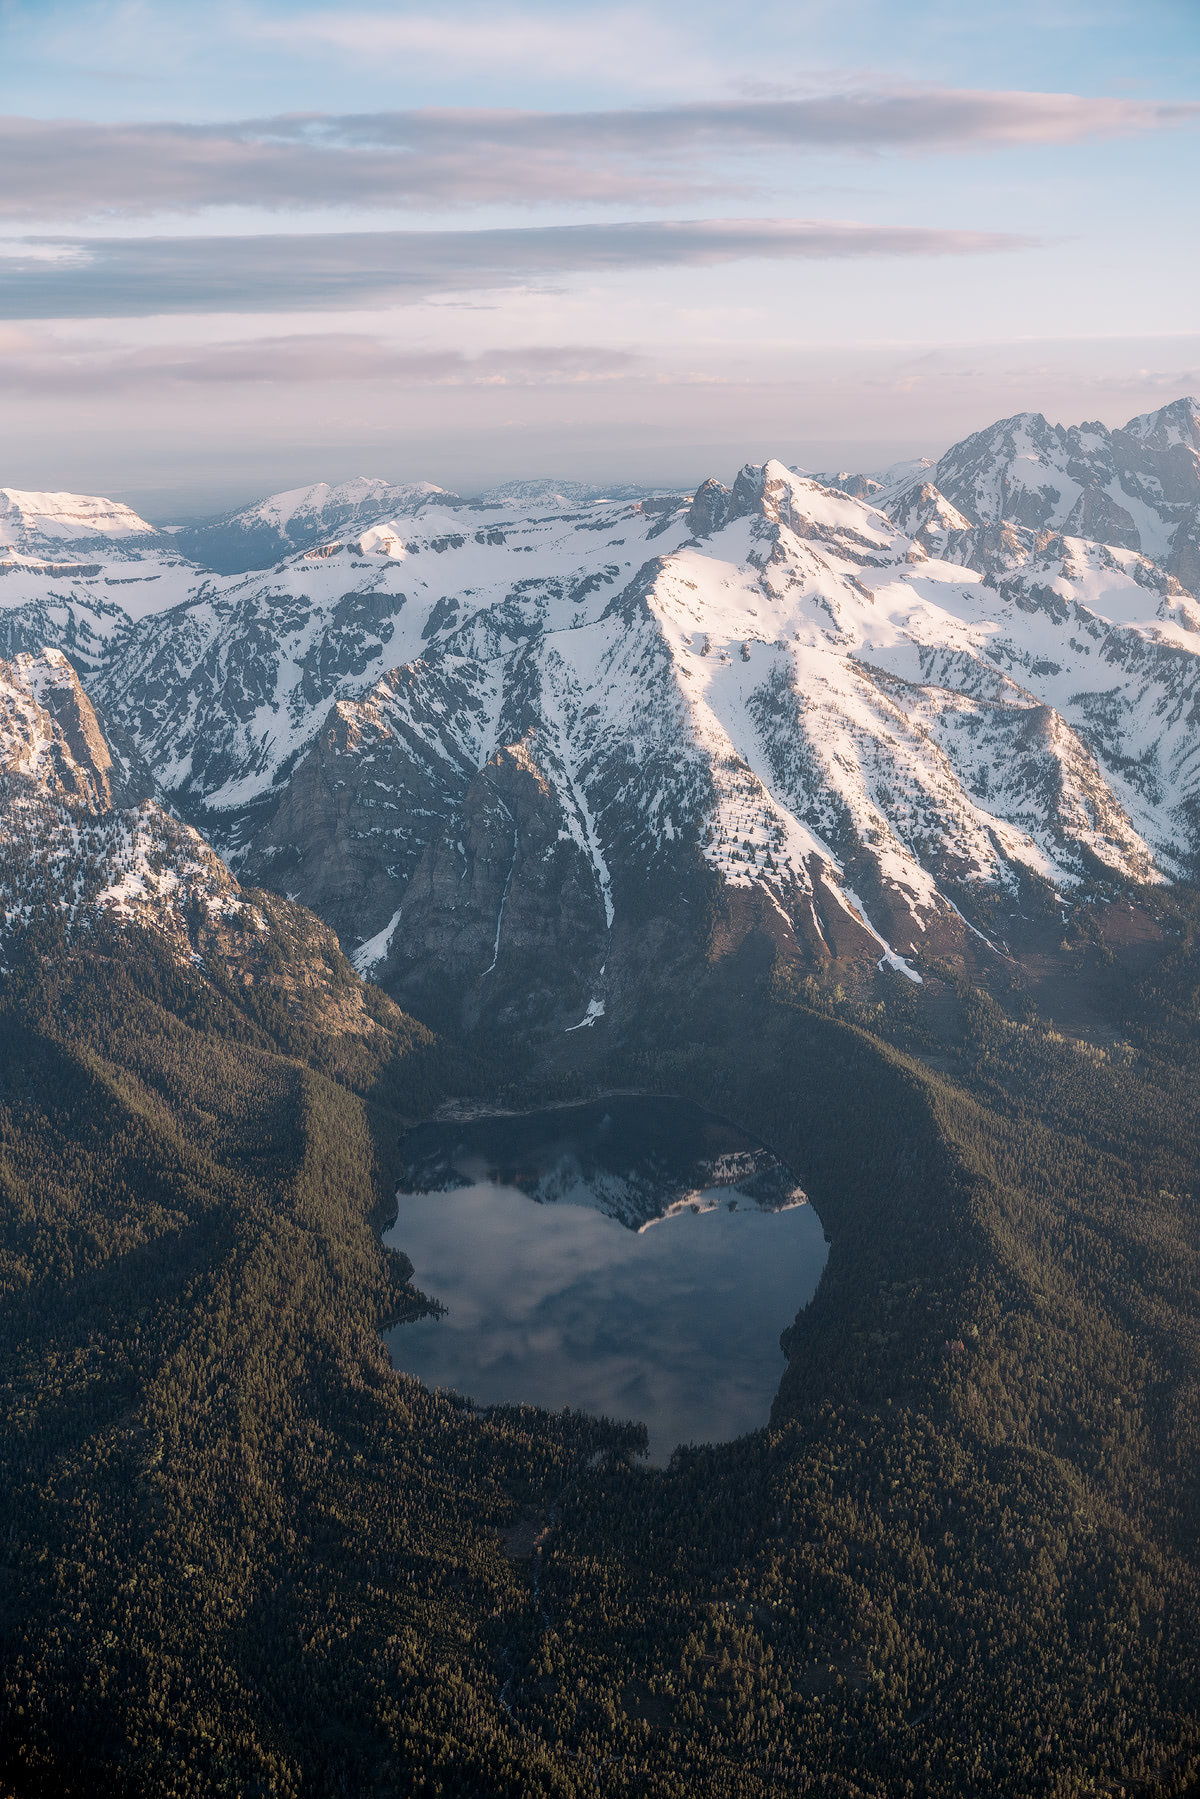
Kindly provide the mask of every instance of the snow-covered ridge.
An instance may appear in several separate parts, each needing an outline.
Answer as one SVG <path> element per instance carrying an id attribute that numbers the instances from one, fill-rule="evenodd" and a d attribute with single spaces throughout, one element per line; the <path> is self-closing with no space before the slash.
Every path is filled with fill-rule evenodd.
<path id="1" fill-rule="evenodd" d="M 377 971 L 444 937 L 439 894 L 472 889 L 476 913 L 459 913 L 456 959 L 491 977 L 534 900 L 521 892 L 523 857 L 556 853 L 588 913 L 596 958 L 569 1023 L 604 1003 L 608 941 L 636 884 L 683 853 L 704 859 L 730 888 L 759 894 L 775 919 L 819 956 L 856 953 L 901 970 L 958 920 L 972 890 L 1015 897 L 1026 874 L 1069 887 L 1098 865 L 1127 878 L 1156 880 L 1180 867 L 1196 757 L 1190 708 L 1200 669 L 1200 610 L 1169 576 L 1139 553 L 1016 526 L 974 526 L 929 483 L 888 512 L 771 463 L 744 469 L 729 489 L 709 481 L 690 501 L 613 502 L 566 514 L 472 513 L 433 501 L 395 525 L 388 555 L 343 542 L 215 588 L 175 613 L 145 618 L 113 656 L 97 690 L 134 735 L 181 806 L 200 806 L 251 871 L 314 904 Z"/>
<path id="2" fill-rule="evenodd" d="M 524 512 L 577 510 L 609 502 L 666 497 L 670 490 L 620 483 L 602 484 L 558 481 L 548 477 L 510 481 L 490 487 L 478 496 L 479 504 L 519 509 Z"/>
<path id="3" fill-rule="evenodd" d="M 227 575 L 268 567 L 297 550 L 313 549 L 337 534 L 353 535 L 417 513 L 430 501 L 459 504 L 457 497 L 426 481 L 394 485 L 376 477 L 362 477 L 335 485 L 322 482 L 274 494 L 217 519 L 177 528 L 172 533 L 174 547 L 202 565 Z"/>
<path id="4" fill-rule="evenodd" d="M 926 478 L 974 524 L 1011 522 L 1037 529 L 1051 529 L 1145 553 L 1193 588 L 1200 573 L 1200 402 L 1186 396 L 1113 432 L 1097 421 L 1076 426 L 1051 425 L 1041 414 L 1025 413 L 998 422 L 949 449 Z"/>
<path id="5" fill-rule="evenodd" d="M 82 546 L 53 555 L 43 551 L 0 551 L 0 658 L 38 652 L 46 645 L 60 646 L 79 670 L 90 675 L 104 665 L 117 642 L 135 620 L 190 602 L 211 589 L 213 577 L 179 556 L 173 549 L 116 546 Z"/>
<path id="6" fill-rule="evenodd" d="M 573 969 L 562 1028 L 611 1017 L 625 920 L 688 890 L 689 871 L 707 866 L 763 923 L 815 960 L 853 956 L 916 977 L 922 956 L 1016 911 L 1030 878 L 1064 893 L 1096 876 L 1155 882 L 1191 868 L 1200 803 L 1200 608 L 1186 582 L 1142 550 L 1095 536 L 1107 514 L 1061 493 L 1077 525 L 1021 522 L 1023 468 L 1052 471 L 1100 428 L 1042 428 L 1028 419 L 1003 422 L 940 459 L 958 499 L 929 476 L 876 487 L 867 498 L 769 461 L 685 495 L 618 498 L 562 509 L 518 495 L 483 506 L 423 488 L 398 508 L 331 529 L 261 571 L 219 577 L 142 547 L 104 560 L 104 574 L 66 578 L 27 568 L 0 580 L 0 597 L 26 595 L 0 622 L 54 630 L 178 807 L 253 877 L 312 904 L 377 976 L 435 966 L 498 989 L 517 954 Z M 1131 424 L 1124 437 L 1158 460 L 1161 492 L 1186 493 L 1193 459 L 1189 402 Z M 343 498 L 372 511 L 383 484 L 362 482 Z"/>
<path id="7" fill-rule="evenodd" d="M 894 493 L 903 491 L 930 478 L 934 463 L 928 456 L 900 460 L 884 468 L 863 472 L 845 469 L 827 473 L 813 472 L 792 464 L 790 472 L 803 476 L 825 486 L 878 505 Z"/>
<path id="8" fill-rule="evenodd" d="M 335 485 L 321 482 L 271 495 L 226 517 L 226 525 L 247 528 L 257 525 L 271 526 L 284 538 L 299 521 L 308 524 L 338 523 L 347 516 L 378 518 L 390 512 L 407 511 L 446 491 L 427 481 L 395 485 L 377 477 L 360 477 Z"/>

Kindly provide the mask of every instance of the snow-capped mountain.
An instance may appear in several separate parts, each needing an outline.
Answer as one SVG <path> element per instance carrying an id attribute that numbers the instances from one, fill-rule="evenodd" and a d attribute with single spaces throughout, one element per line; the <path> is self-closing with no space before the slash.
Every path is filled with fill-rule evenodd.
<path id="1" fill-rule="evenodd" d="M 142 620 L 122 639 L 96 689 L 144 750 L 164 788 L 257 878 L 311 903 L 370 967 L 407 992 L 430 972 L 478 985 L 520 955 L 557 969 L 581 1018 L 611 992 L 626 923 L 671 896 L 678 906 L 703 872 L 758 905 L 811 958 L 858 953 L 901 969 L 927 947 L 963 939 L 975 899 L 1017 895 L 1029 876 L 1068 887 L 1098 868 L 1132 880 L 1162 879 L 1190 867 L 1200 610 L 1164 571 L 1137 553 L 1009 526 L 974 526 L 929 486 L 912 496 L 903 522 L 771 463 L 743 470 L 731 491 L 709 481 L 691 499 L 605 504 L 580 513 L 471 517 L 433 503 L 383 529 L 373 547 L 332 543 Z"/>
<path id="2" fill-rule="evenodd" d="M 1150 414 L 1140 415 L 1115 432 L 1096 422 L 1070 427 L 1051 425 L 1041 414 L 1027 413 L 997 423 L 951 448 L 921 480 L 933 484 L 972 523 L 1010 522 L 1036 529 L 1048 529 L 1142 552 L 1158 561 L 1191 590 L 1200 585 L 1200 401 L 1183 398 Z"/>
<path id="3" fill-rule="evenodd" d="M 428 482 L 391 484 L 378 477 L 362 477 L 333 486 L 323 482 L 273 495 L 214 520 L 167 528 L 173 550 L 218 573 L 235 574 L 269 568 L 287 556 L 325 543 L 338 534 L 348 538 L 379 521 L 415 517 L 429 504 L 477 512 L 497 508 L 525 513 L 578 510 L 608 499 L 638 499 L 651 491 L 642 486 L 603 486 L 541 479 L 512 481 L 493 488 L 470 501 Z"/>
<path id="4" fill-rule="evenodd" d="M 0 548 L 0 655 L 9 657 L 50 645 L 62 647 L 83 673 L 96 672 L 130 622 L 215 592 L 215 572 L 238 573 L 271 566 L 300 549 L 320 543 L 328 548 L 333 532 L 359 533 L 393 517 L 413 516 L 433 495 L 452 507 L 460 501 L 427 482 L 395 486 L 372 477 L 335 486 L 323 484 L 276 494 L 207 525 L 155 528 L 124 505 L 91 496 L 32 494 L 0 489 Z"/>
<path id="5" fill-rule="evenodd" d="M 8 658 L 52 646 L 63 649 L 77 668 L 86 675 L 99 671 L 122 633 L 147 612 L 167 610 L 209 589 L 213 578 L 174 551 L 141 547 L 141 539 L 128 543 L 71 546 L 54 555 L 26 550 L 0 557 L 0 656 Z"/>
<path id="6" fill-rule="evenodd" d="M 934 467 L 931 458 L 920 457 L 901 460 L 883 469 L 863 473 L 850 470 L 831 472 L 811 472 L 793 464 L 790 472 L 802 475 L 832 489 L 878 504 L 881 498 L 898 491 L 902 491 L 931 478 L 927 473 Z"/>
<path id="7" fill-rule="evenodd" d="M 634 484 L 593 484 L 555 480 L 550 477 L 510 481 L 490 488 L 478 496 L 479 505 L 520 509 L 524 512 L 544 511 L 570 511 L 610 501 L 662 497 L 666 490 L 651 488 Z"/>
<path id="8" fill-rule="evenodd" d="M 878 489 L 874 503 L 769 462 L 682 495 L 572 505 L 472 503 L 425 489 L 379 511 L 360 493 L 355 518 L 263 571 L 220 577 L 145 548 L 112 549 L 96 574 L 47 577 L 28 563 L 11 580 L 8 623 L 53 630 L 175 806 L 247 875 L 316 909 L 359 963 L 409 1000 L 452 991 L 467 1007 L 552 1012 L 568 1027 L 609 1016 L 688 928 L 711 938 L 717 914 L 760 928 L 810 964 L 849 957 L 916 978 L 927 953 L 977 953 L 1020 912 L 1031 883 L 1066 895 L 1099 878 L 1145 883 L 1192 874 L 1200 854 L 1200 605 L 1162 558 L 1095 538 L 1097 512 L 1063 487 L 1052 504 L 1088 531 L 998 516 L 1034 491 L 1027 430 L 1005 423 Z M 1110 434 L 1157 456 L 1161 494 L 1185 492 L 1196 455 L 1184 403 Z M 1047 426 L 1046 457 L 1070 435 Z"/>
<path id="9" fill-rule="evenodd" d="M 431 499 L 452 503 L 458 498 L 427 482 L 394 485 L 376 477 L 362 477 L 333 486 L 323 482 L 273 495 L 214 520 L 169 528 L 175 550 L 189 559 L 218 573 L 231 574 L 269 567 L 285 557 L 341 533 L 353 535 L 355 531 L 384 517 L 412 515 Z"/>
<path id="10" fill-rule="evenodd" d="M 30 492 L 0 487 L 0 557 L 14 553 L 35 557 L 58 556 L 65 550 L 110 545 L 126 540 L 152 536 L 155 529 L 125 504 L 100 497 L 56 492 Z"/>

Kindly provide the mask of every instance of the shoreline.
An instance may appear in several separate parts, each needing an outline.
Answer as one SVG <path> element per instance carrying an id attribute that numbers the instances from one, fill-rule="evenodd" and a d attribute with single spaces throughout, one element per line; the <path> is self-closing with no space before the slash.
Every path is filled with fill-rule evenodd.
<path id="1" fill-rule="evenodd" d="M 702 1111 L 711 1110 L 686 1095 L 636 1088 L 607 1088 L 582 1097 L 545 1101 L 523 1106 L 509 1107 L 487 1102 L 464 1099 L 446 1099 L 431 1113 L 416 1122 L 410 1129 L 424 1124 L 469 1123 L 491 1118 L 514 1118 L 532 1116 L 545 1111 L 577 1109 L 613 1098 L 639 1098 L 672 1100 L 695 1105 Z M 750 1135 L 734 1121 L 714 1112 L 713 1116 Z"/>

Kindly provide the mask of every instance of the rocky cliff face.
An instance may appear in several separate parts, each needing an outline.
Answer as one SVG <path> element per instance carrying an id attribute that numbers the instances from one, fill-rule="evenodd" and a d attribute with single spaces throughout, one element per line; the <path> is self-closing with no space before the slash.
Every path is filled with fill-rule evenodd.
<path id="1" fill-rule="evenodd" d="M 51 647 L 38 655 L 22 654 L 0 670 L 0 773 L 27 782 L 33 792 L 94 812 L 135 804 L 150 795 L 153 784 L 147 767 L 120 731 L 105 731 L 75 669 L 62 651 Z"/>
<path id="2" fill-rule="evenodd" d="M 213 920 L 241 908 L 237 886 L 217 856 L 194 831 L 170 818 L 146 793 L 145 768 L 123 755 L 107 737 L 78 677 L 60 650 L 48 649 L 39 656 L 22 655 L 0 668 L 0 902 L 7 933 L 45 921 L 64 926 L 71 933 L 84 932 L 101 917 L 135 922 L 157 930 L 178 945 L 191 942 L 190 916 L 198 910 Z"/>
<path id="3" fill-rule="evenodd" d="M 0 976 L 31 947 L 35 956 L 94 952 L 106 932 L 143 931 L 195 978 L 215 974 L 241 991 L 268 981 L 277 995 L 287 994 L 297 1017 L 318 1017 L 325 1031 L 371 1036 L 378 1027 L 328 928 L 301 909 L 269 895 L 244 890 L 198 832 L 170 816 L 148 793 L 145 767 L 110 736 L 61 650 L 0 663 Z"/>
<path id="4" fill-rule="evenodd" d="M 325 715 L 314 738 L 276 794 L 273 813 L 254 838 L 246 861 L 257 877 L 301 894 L 353 945 L 391 915 L 434 835 L 459 811 L 481 760 L 493 697 L 487 680 L 475 667 L 434 667 L 422 659 L 387 673 L 360 699 L 338 700 Z"/>
<path id="5" fill-rule="evenodd" d="M 427 847 L 404 894 L 391 930 L 387 962 L 392 990 L 416 1005 L 442 994 L 467 996 L 468 1017 L 487 1007 L 525 1024 L 551 1016 L 566 1026 L 582 1015 L 597 991 L 605 965 L 608 919 L 594 865 L 572 830 L 558 787 L 539 765 L 537 738 L 533 735 L 496 751 L 471 781 L 457 810 L 457 830 L 440 833 Z"/>

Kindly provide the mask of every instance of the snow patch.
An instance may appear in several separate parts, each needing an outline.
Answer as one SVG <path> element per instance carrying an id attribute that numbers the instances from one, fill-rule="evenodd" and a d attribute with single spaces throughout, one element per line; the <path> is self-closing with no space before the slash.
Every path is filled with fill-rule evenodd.
<path id="1" fill-rule="evenodd" d="M 361 944 L 351 953 L 349 960 L 360 976 L 366 978 L 372 969 L 388 958 L 392 942 L 402 914 L 398 908 L 384 927 L 372 937 Z"/>

